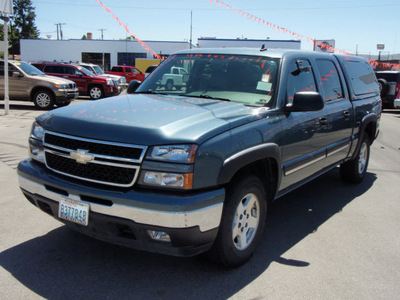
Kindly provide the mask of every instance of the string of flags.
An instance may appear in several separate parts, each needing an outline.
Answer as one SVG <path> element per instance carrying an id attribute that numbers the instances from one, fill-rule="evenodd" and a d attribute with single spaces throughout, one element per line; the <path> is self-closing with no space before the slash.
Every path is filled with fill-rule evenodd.
<path id="1" fill-rule="evenodd" d="M 317 44 L 317 41 L 312 38 L 308 36 L 303 35 L 272 23 L 262 19 L 247 12 L 241 9 L 238 9 L 230 5 L 218 0 L 209 0 L 211 5 L 214 4 L 218 7 L 225 8 L 230 11 L 234 14 L 238 16 L 244 17 L 250 21 L 256 22 L 260 24 L 268 27 L 273 30 L 277 30 L 279 32 L 287 34 L 291 36 L 300 40 L 305 40 L 309 43 L 313 44 Z M 396 64 L 384 63 L 376 61 L 368 60 L 372 67 L 376 67 L 380 65 L 386 69 L 400 69 L 400 64 Z M 318 45 L 322 48 L 323 47 L 331 52 L 335 52 L 339 54 L 346 55 L 352 55 L 347 52 L 333 47 L 328 45 Z"/>
<path id="2" fill-rule="evenodd" d="M 260 24 L 268 27 L 279 32 L 287 34 L 291 36 L 300 40 L 305 40 L 309 43 L 316 44 L 319 42 L 308 36 L 300 34 L 286 28 L 272 23 L 251 14 L 241 9 L 238 9 L 230 5 L 218 0 L 209 0 L 210 4 L 214 4 L 218 7 L 224 7 L 228 10 L 232 12 L 236 15 L 247 18 L 250 21 L 256 22 Z M 129 35 L 133 36 L 136 40 L 146 51 L 151 53 L 154 57 L 158 59 L 162 59 L 162 57 L 149 47 L 143 40 L 139 39 L 137 35 L 133 32 L 105 5 L 99 0 L 95 1 L 102 7 L 110 14 L 111 14 L 112 18 L 118 22 L 119 26 L 124 28 Z M 375 68 L 379 65 L 386 69 L 400 69 L 400 64 L 396 64 L 384 63 L 376 61 L 369 60 L 369 63 Z M 347 52 L 333 47 L 328 45 L 320 45 L 318 44 L 321 48 L 324 47 L 331 52 L 335 52 L 339 54 L 346 55 L 352 55 Z"/>
<path id="3" fill-rule="evenodd" d="M 107 11 L 107 12 L 111 14 L 112 18 L 118 22 L 119 26 L 124 28 L 129 35 L 133 36 L 136 40 L 146 51 L 146 52 L 150 52 L 156 59 L 161 59 L 161 56 L 158 54 L 147 45 L 144 41 L 140 40 L 136 34 L 130 30 L 129 29 L 126 24 L 123 23 L 110 9 L 99 0 L 96 0 L 97 3 Z"/>

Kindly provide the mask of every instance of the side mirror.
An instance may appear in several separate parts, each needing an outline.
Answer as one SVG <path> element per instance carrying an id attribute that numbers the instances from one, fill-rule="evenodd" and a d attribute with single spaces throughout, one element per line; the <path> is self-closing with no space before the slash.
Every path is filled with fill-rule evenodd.
<path id="1" fill-rule="evenodd" d="M 137 80 L 132 80 L 129 84 L 127 90 L 127 94 L 131 94 L 135 93 L 135 92 L 139 86 L 140 86 L 141 82 Z"/>
<path id="2" fill-rule="evenodd" d="M 13 71 L 12 73 L 12 77 L 23 77 L 22 73 L 18 71 Z"/>
<path id="3" fill-rule="evenodd" d="M 324 102 L 322 97 L 319 93 L 315 92 L 297 92 L 299 93 L 295 93 L 294 98 L 292 103 L 286 105 L 286 111 L 289 112 L 298 112 L 315 111 L 322 110 L 324 107 Z"/>

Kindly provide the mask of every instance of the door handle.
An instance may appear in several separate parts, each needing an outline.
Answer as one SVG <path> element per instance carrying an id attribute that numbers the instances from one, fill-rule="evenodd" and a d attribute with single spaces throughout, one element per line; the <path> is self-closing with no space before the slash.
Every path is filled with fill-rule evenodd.
<path id="1" fill-rule="evenodd" d="M 346 120 L 347 119 L 351 117 L 349 116 L 351 116 L 349 111 L 344 111 L 343 114 Z"/>
<path id="2" fill-rule="evenodd" d="M 323 126 L 324 126 L 328 124 L 328 122 L 327 118 L 323 117 L 322 116 L 319 120 L 319 124 Z"/>

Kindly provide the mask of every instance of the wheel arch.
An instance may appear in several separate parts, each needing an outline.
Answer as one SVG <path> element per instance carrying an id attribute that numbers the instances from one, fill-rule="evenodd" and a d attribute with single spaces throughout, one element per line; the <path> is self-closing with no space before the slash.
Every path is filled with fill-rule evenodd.
<path id="1" fill-rule="evenodd" d="M 218 177 L 218 184 L 228 186 L 234 183 L 238 179 L 247 174 L 254 174 L 260 178 L 265 188 L 267 195 L 267 200 L 271 201 L 275 198 L 281 178 L 280 174 L 280 169 L 281 163 L 279 146 L 273 143 L 269 143 L 249 148 L 235 154 L 225 160 Z"/>
<path id="2" fill-rule="evenodd" d="M 33 88 L 32 89 L 30 93 L 30 98 L 33 103 L 34 99 L 34 95 L 40 90 L 44 90 L 50 93 L 55 101 L 56 97 L 55 93 L 49 88 L 44 86 L 43 86 L 37 86 Z"/>
<path id="3" fill-rule="evenodd" d="M 87 85 L 89 86 L 88 87 L 87 92 L 89 93 L 91 88 L 96 86 L 100 88 L 103 92 L 104 94 L 104 89 L 102 84 L 98 83 L 91 83 Z"/>
<path id="4" fill-rule="evenodd" d="M 351 159 L 354 159 L 359 151 L 361 147 L 364 136 L 366 135 L 368 136 L 370 141 L 371 146 L 376 136 L 377 124 L 378 116 L 375 114 L 368 114 L 368 115 L 364 117 L 361 123 L 359 131 L 359 138 L 355 149 L 352 155 Z"/>

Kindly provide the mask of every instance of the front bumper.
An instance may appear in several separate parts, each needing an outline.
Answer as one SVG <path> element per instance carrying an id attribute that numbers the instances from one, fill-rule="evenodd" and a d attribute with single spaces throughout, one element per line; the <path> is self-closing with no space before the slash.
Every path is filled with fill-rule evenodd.
<path id="1" fill-rule="evenodd" d="M 95 187 L 88 187 L 70 179 L 50 172 L 44 166 L 28 159 L 21 162 L 18 167 L 18 171 L 21 190 L 30 202 L 45 212 L 76 230 L 95 238 L 116 244 L 142 250 L 180 256 L 189 256 L 198 254 L 207 250 L 211 247 L 217 234 L 222 212 L 225 193 L 224 189 L 218 189 L 204 192 L 187 194 L 157 193 L 153 191 L 138 191 L 132 190 L 116 191 Z M 85 226 L 59 219 L 58 214 L 59 202 L 63 199 L 71 199 L 89 204 L 89 225 Z M 171 242 L 155 241 L 149 237 L 148 230 L 165 232 L 170 236 Z"/>
<path id="2" fill-rule="evenodd" d="M 104 90 L 105 96 L 106 97 L 114 96 L 119 94 L 122 91 L 119 88 L 119 87 L 107 85 Z"/>
<path id="3" fill-rule="evenodd" d="M 58 103 L 60 102 L 71 101 L 78 98 L 79 96 L 79 92 L 76 88 L 76 90 L 67 90 L 61 91 L 57 90 L 55 93 L 56 98 L 56 102 Z"/>

